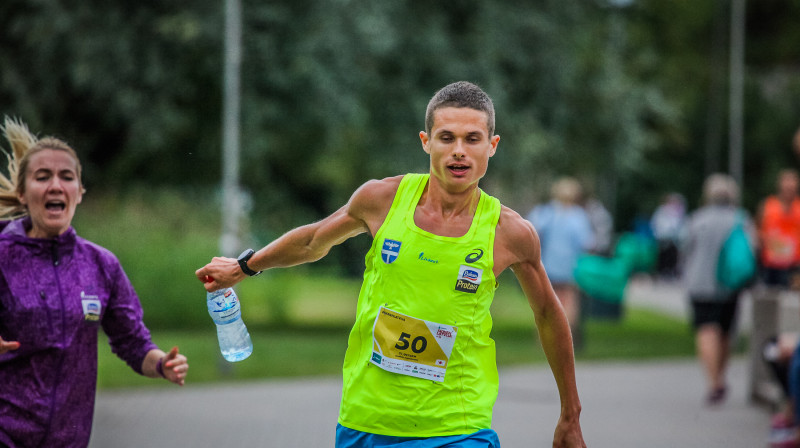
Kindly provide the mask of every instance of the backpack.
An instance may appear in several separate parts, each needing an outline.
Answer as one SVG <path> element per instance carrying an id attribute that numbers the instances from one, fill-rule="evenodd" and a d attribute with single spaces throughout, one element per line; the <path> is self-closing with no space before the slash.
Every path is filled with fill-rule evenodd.
<path id="1" fill-rule="evenodd" d="M 742 217 L 738 216 L 736 221 L 729 235 L 722 246 L 718 259 L 717 266 L 717 281 L 723 286 L 731 290 L 737 290 L 743 288 L 754 277 L 757 267 L 757 261 L 753 249 L 750 244 L 749 238 L 745 230 Z"/>

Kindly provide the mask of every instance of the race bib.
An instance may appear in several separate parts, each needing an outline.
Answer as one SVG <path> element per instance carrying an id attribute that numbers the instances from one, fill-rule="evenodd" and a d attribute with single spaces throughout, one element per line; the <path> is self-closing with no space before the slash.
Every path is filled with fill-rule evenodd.
<path id="1" fill-rule="evenodd" d="M 457 334 L 457 327 L 422 320 L 381 307 L 377 315 L 373 329 L 373 350 L 371 363 L 387 371 L 443 383 Z"/>
<path id="2" fill-rule="evenodd" d="M 767 250 L 765 256 L 767 260 L 773 265 L 785 266 L 790 267 L 795 261 L 796 246 L 795 241 L 790 237 L 776 233 L 772 233 L 766 237 L 766 244 Z"/>
<path id="3" fill-rule="evenodd" d="M 81 294 L 82 309 L 84 314 L 84 321 L 96 322 L 100 320 L 101 313 L 102 309 L 102 304 L 97 295 L 90 295 L 82 291 Z"/>

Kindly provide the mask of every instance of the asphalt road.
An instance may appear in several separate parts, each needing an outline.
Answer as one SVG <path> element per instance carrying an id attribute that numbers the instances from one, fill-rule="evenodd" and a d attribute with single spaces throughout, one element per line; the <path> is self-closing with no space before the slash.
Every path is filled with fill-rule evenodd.
<path id="1" fill-rule="evenodd" d="M 223 385 L 188 385 L 183 388 L 168 388 L 104 391 L 98 393 L 91 448 L 189 447 L 194 448 L 249 447 L 332 447 L 340 396 L 341 378 L 332 377 L 261 381 Z M 705 381 L 699 364 L 693 359 L 627 363 L 578 363 L 576 373 L 583 407 L 582 426 L 587 446 L 597 448 L 762 448 L 767 446 L 770 410 L 749 403 L 747 359 L 733 359 L 729 372 L 730 397 L 721 407 L 709 408 L 704 405 Z M 550 447 L 559 409 L 557 389 L 549 369 L 543 366 L 500 369 L 500 393 L 495 407 L 493 425 L 504 448 Z M 631 282 L 626 292 L 627 305 L 650 308 L 679 317 L 686 317 L 689 310 L 679 284 L 650 281 L 644 278 Z M 747 330 L 750 320 L 748 300 L 742 303 L 739 328 Z"/>
<path id="2" fill-rule="evenodd" d="M 187 447 L 200 448 L 242 447 L 332 447 L 342 381 L 337 377 L 317 378 L 263 381 L 223 385 L 120 391 L 101 391 L 98 395 L 91 448 Z M 700 368 L 692 359 L 641 363 L 582 363 L 577 365 L 577 377 L 583 406 L 582 423 L 583 433 L 589 447 L 612 448 L 687 448 L 766 448 L 770 413 L 764 408 L 751 405 L 746 398 L 747 369 L 745 359 L 735 359 L 728 374 L 732 393 L 727 402 L 715 409 L 704 406 L 705 383 Z M 547 367 L 501 369 L 499 397 L 495 409 L 493 425 L 504 448 L 531 447 L 550 447 L 559 409 L 558 391 Z"/>

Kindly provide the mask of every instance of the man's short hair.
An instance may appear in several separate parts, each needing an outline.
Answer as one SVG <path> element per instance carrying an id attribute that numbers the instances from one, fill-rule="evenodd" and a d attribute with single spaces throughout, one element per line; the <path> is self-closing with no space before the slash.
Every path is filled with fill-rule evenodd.
<path id="1" fill-rule="evenodd" d="M 434 123 L 434 114 L 436 110 L 447 107 L 468 108 L 487 113 L 487 128 L 490 137 L 494 135 L 495 125 L 495 113 L 493 103 L 491 99 L 481 88 L 474 84 L 466 81 L 459 81 L 450 84 L 440 89 L 431 99 L 428 104 L 426 111 L 425 123 L 426 133 L 430 134 Z"/>

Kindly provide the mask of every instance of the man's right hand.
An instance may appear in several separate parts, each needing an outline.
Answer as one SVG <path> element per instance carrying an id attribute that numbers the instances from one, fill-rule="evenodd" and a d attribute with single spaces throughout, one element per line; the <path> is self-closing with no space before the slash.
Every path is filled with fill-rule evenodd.
<path id="1" fill-rule="evenodd" d="M 199 269 L 195 273 L 197 278 L 204 283 L 205 289 L 209 292 L 233 286 L 248 276 L 242 272 L 237 260 L 238 259 L 225 257 L 214 257 L 211 262 Z"/>

